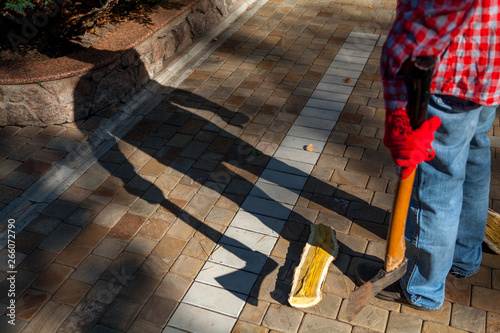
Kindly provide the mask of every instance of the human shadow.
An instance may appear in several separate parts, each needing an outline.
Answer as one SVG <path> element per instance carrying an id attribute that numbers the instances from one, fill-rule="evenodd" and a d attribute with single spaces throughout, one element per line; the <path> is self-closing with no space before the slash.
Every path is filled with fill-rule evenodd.
<path id="1" fill-rule="evenodd" d="M 311 175 L 291 160 L 277 158 L 256 149 L 256 144 L 245 141 L 239 136 L 259 111 L 258 107 L 243 111 L 221 105 L 194 92 L 183 89 L 173 89 L 160 104 L 119 140 L 129 146 L 142 152 L 163 169 L 161 173 L 176 177 L 179 185 L 183 183 L 213 192 L 240 208 L 238 214 L 246 214 L 249 219 L 276 235 L 280 235 L 291 244 L 304 244 L 306 237 L 280 232 L 292 213 L 295 221 L 307 225 L 316 223 L 292 209 L 307 184 L 313 184 L 312 188 L 321 187 L 327 195 L 313 194 L 306 199 L 333 215 L 352 220 L 369 216 L 357 212 L 366 208 L 373 214 L 375 223 L 384 223 L 388 211 L 370 205 L 365 201 Z M 205 216 L 198 216 L 187 201 L 169 197 L 170 188 L 162 188 L 156 180 L 158 175 L 148 176 L 129 160 L 129 156 L 122 152 L 118 144 L 112 148 L 112 160 L 96 156 L 101 166 L 113 176 L 119 178 L 128 193 L 162 209 L 213 242 L 213 251 L 206 253 L 206 260 L 215 264 L 223 262 L 216 259 L 223 251 L 236 258 L 235 270 L 215 279 L 221 286 L 246 301 L 255 302 L 254 298 L 246 299 L 251 290 L 244 289 L 237 281 L 247 273 L 253 274 L 255 284 L 250 295 L 257 295 L 263 278 L 257 279 L 264 265 L 268 273 L 280 265 L 269 256 L 270 252 L 262 252 L 229 235 L 222 229 L 203 221 Z M 91 130 L 95 119 L 109 114 L 112 109 L 116 110 L 132 92 L 136 92 L 151 80 L 139 54 L 132 49 L 121 52 L 127 59 L 126 64 L 136 63 L 135 68 L 123 68 L 104 74 L 104 78 L 98 83 L 84 77 L 76 84 L 75 95 L 76 102 L 80 90 L 92 92 L 93 100 L 75 104 L 75 114 L 89 114 L 88 120 L 78 124 L 83 131 Z M 278 302 L 286 305 L 287 294 L 277 282 L 276 289 L 271 296 Z M 297 262 L 297 249 L 290 248 L 286 254 L 286 262 Z M 289 202 L 276 201 L 273 191 L 285 193 L 291 198 Z M 169 87 L 161 87 L 153 81 L 153 90 L 161 89 L 165 91 Z M 255 203 L 244 201 L 250 192 Z M 224 87 L 232 91 L 238 87 Z M 118 134 L 110 132 L 113 138 Z M 256 187 L 255 180 L 260 179 Z"/>

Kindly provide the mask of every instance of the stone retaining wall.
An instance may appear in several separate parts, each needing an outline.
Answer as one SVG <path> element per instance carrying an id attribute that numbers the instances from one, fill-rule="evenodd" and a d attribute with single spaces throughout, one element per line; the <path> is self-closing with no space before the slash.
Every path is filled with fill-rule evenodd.
<path id="1" fill-rule="evenodd" d="M 77 54 L 47 61 L 42 61 L 31 64 L 25 68 L 0 67 L 0 126 L 13 125 L 33 125 L 40 126 L 63 123 L 83 119 L 119 103 L 124 103 L 136 92 L 158 74 L 175 54 L 187 48 L 193 41 L 215 25 L 229 12 L 235 0 L 196 0 L 186 4 L 179 10 L 160 9 L 152 15 L 153 27 L 131 22 L 123 25 L 107 35 L 93 48 Z"/>

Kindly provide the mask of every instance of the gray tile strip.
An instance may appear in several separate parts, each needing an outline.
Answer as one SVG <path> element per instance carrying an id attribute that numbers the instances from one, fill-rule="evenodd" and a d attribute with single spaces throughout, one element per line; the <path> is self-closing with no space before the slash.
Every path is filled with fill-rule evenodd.
<path id="1" fill-rule="evenodd" d="M 221 316 L 228 318 L 219 322 L 218 332 L 229 332 L 233 329 L 229 324 L 231 320 L 238 317 L 242 309 L 238 300 L 248 295 L 278 238 L 280 232 L 293 208 L 307 179 L 318 159 L 354 86 L 380 35 L 351 32 L 316 89 L 299 116 L 296 120 L 229 226 L 221 240 L 173 316 L 164 332 L 171 332 L 170 326 L 193 332 L 208 332 L 205 328 L 197 325 L 198 317 L 203 314 L 210 320 L 220 320 Z M 314 153 L 303 149 L 309 144 L 314 144 Z M 238 278 L 238 283 L 233 282 Z"/>

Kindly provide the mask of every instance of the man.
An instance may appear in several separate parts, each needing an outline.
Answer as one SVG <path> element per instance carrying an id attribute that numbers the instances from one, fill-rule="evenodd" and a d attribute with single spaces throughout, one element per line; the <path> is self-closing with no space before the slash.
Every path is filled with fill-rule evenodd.
<path id="1" fill-rule="evenodd" d="M 381 293 L 382 297 L 403 301 L 421 309 L 436 310 L 442 306 L 445 293 L 445 281 L 448 273 L 461 277 L 469 277 L 478 271 L 481 261 L 481 247 L 486 225 L 489 196 L 490 174 L 490 142 L 486 134 L 494 121 L 496 107 L 500 102 L 500 15 L 497 0 L 445 0 L 435 1 L 399 0 L 397 8 L 397 16 L 383 49 L 381 60 L 381 67 L 386 105 L 386 117 L 384 142 L 397 165 L 412 168 L 418 164 L 405 234 L 408 250 L 408 270 L 397 283 Z M 437 60 L 431 88 L 431 96 L 427 112 L 427 119 L 419 129 L 411 130 L 407 113 L 407 92 L 405 81 L 415 58 L 429 55 Z M 358 275 L 366 279 L 369 270 L 366 266 L 358 268 Z"/>

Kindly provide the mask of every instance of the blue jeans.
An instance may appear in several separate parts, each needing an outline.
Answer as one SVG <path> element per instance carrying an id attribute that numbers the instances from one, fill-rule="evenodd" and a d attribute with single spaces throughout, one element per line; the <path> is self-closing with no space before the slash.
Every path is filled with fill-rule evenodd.
<path id="1" fill-rule="evenodd" d="M 432 145 L 437 156 L 429 162 L 421 163 L 417 169 L 405 234 L 408 250 L 408 269 L 400 282 L 406 297 L 411 303 L 424 309 L 435 310 L 442 306 L 445 294 L 445 281 L 448 273 L 453 272 L 465 276 L 470 276 L 476 273 L 480 267 L 482 253 L 481 246 L 484 236 L 486 224 L 489 199 L 490 173 L 490 141 L 486 134 L 494 121 L 496 106 L 484 106 L 447 96 L 433 95 L 429 102 L 427 117 L 438 116 L 443 123 L 435 134 L 435 139 Z"/>

